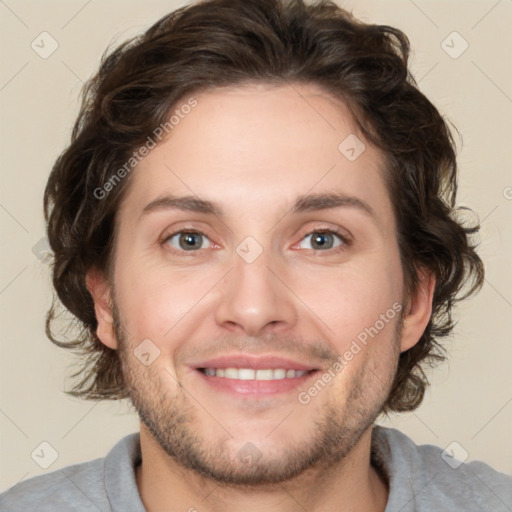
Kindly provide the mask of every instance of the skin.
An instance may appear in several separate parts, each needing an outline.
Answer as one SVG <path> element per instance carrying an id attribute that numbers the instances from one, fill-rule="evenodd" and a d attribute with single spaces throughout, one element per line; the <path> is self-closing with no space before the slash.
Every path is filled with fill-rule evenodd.
<path id="1" fill-rule="evenodd" d="M 197 106 L 175 126 L 169 138 L 152 150 L 130 177 L 130 185 L 119 210 L 114 272 L 110 279 L 93 268 L 86 279 L 95 303 L 100 341 L 119 352 L 132 401 L 141 418 L 142 465 L 137 468 L 137 485 L 146 510 L 255 511 L 384 511 L 389 490 L 370 462 L 371 428 L 389 392 L 400 353 L 416 344 L 430 319 L 435 280 L 420 269 L 421 285 L 416 296 L 406 300 L 391 202 L 382 177 L 383 155 L 359 134 L 346 107 L 314 84 L 274 86 L 258 84 L 212 90 L 196 95 Z M 277 396 L 247 400 L 211 389 L 191 366 L 198 360 L 229 353 L 270 354 L 298 359 L 325 371 L 350 348 L 357 335 L 374 324 L 396 302 L 404 307 L 307 405 L 296 399 L 302 388 Z M 375 215 L 347 206 L 297 213 L 290 210 L 298 195 L 334 192 L 355 196 L 369 204 Z M 142 214 L 144 207 L 164 194 L 196 196 L 217 203 L 224 216 L 165 208 Z M 355 161 L 349 161 L 337 148 L 349 134 L 356 134 L 367 147 Z M 133 352 L 145 338 L 159 348 L 160 355 L 146 367 Z M 235 250 L 250 235 L 263 250 L 257 259 L 249 264 Z M 336 228 L 352 242 L 348 245 L 332 234 L 319 246 L 309 234 Z M 194 250 L 190 251 L 179 235 L 165 241 L 166 236 L 186 229 L 206 235 L 193 240 Z M 238 453 L 250 441 L 260 456 L 243 463 Z"/>

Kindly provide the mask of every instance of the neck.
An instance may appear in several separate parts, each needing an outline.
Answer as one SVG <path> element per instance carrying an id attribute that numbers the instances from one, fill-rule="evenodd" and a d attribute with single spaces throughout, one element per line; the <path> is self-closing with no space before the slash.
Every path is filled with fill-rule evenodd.
<path id="1" fill-rule="evenodd" d="M 387 483 L 381 478 L 370 462 L 371 436 L 371 427 L 363 434 L 356 445 L 344 459 L 334 466 L 313 468 L 289 481 L 264 487 L 245 487 L 227 486 L 205 478 L 191 470 L 180 465 L 163 451 L 145 426 L 141 424 L 140 437 L 141 441 L 142 463 L 136 470 L 137 485 L 145 508 L 148 512 L 155 512 L 159 510 L 185 510 L 207 512 L 233 512 L 237 511 L 254 512 L 264 510 L 270 512 L 295 512 L 300 509 L 312 512 L 336 511 L 345 512 L 356 510 L 360 512 L 384 512 L 389 494 Z"/>

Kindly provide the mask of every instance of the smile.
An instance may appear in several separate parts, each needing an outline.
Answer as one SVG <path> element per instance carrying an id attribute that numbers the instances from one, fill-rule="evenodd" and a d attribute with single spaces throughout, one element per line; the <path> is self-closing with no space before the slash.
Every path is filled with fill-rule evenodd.
<path id="1" fill-rule="evenodd" d="M 277 380 L 297 378 L 309 373 L 307 370 L 299 370 L 279 368 L 277 369 L 263 369 L 241 368 L 200 368 L 199 370 L 206 375 L 230 379 L 245 380 L 255 380 L 260 381 Z"/>

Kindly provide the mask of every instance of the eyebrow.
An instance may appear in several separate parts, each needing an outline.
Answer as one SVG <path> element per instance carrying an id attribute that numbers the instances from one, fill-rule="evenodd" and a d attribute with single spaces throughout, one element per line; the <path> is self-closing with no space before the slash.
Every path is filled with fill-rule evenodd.
<path id="1" fill-rule="evenodd" d="M 301 213 L 343 207 L 348 207 L 356 209 L 368 215 L 376 220 L 376 214 L 372 207 L 367 203 L 359 198 L 341 193 L 324 193 L 322 194 L 308 194 L 297 197 L 295 202 L 290 211 L 293 213 Z M 154 200 L 147 204 L 143 209 L 141 213 L 141 217 L 152 212 L 174 209 L 199 213 L 214 215 L 220 218 L 225 218 L 223 210 L 220 206 L 208 200 L 202 199 L 196 196 L 179 196 L 165 195 Z"/>

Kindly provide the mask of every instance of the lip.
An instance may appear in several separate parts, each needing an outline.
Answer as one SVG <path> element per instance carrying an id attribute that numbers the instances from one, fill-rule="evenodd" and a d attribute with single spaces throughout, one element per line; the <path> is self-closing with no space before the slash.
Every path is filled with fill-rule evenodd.
<path id="1" fill-rule="evenodd" d="M 207 360 L 201 361 L 193 365 L 193 369 L 199 369 L 210 368 L 214 369 L 223 368 L 248 368 L 256 370 L 261 369 L 283 369 L 288 370 L 293 369 L 307 371 L 320 370 L 317 367 L 294 360 L 274 355 L 253 356 L 246 354 L 233 354 L 229 355 L 220 356 Z"/>

